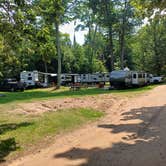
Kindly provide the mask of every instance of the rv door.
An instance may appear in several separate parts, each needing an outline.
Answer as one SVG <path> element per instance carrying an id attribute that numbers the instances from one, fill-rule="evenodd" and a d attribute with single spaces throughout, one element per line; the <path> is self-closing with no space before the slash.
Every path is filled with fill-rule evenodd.
<path id="1" fill-rule="evenodd" d="M 134 72 L 132 74 L 132 84 L 134 85 L 138 85 L 138 73 Z"/>

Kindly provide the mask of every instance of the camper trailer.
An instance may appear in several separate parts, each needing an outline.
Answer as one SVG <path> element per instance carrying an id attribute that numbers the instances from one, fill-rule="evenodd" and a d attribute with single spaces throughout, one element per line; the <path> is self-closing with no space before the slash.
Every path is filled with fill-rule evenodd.
<path id="1" fill-rule="evenodd" d="M 36 71 L 22 71 L 20 75 L 21 82 L 23 82 L 26 86 L 27 87 L 47 87 L 51 84 L 53 83 L 56 84 L 57 82 L 57 74 L 40 72 Z M 109 82 L 109 73 L 101 73 L 83 74 L 74 74 L 62 73 L 61 76 L 61 85 L 65 85 L 63 86 L 74 84 L 72 83 L 90 84 L 97 84 L 103 82 L 101 83 Z"/>
<path id="2" fill-rule="evenodd" d="M 128 87 L 137 87 L 147 85 L 149 82 L 149 77 L 147 73 L 143 72 L 134 71 L 122 70 L 118 70 L 116 71 L 112 71 L 110 74 L 110 82 L 111 86 L 119 88 Z"/>
<path id="3" fill-rule="evenodd" d="M 48 87 L 51 81 L 54 82 L 56 82 L 57 78 L 57 74 L 49 73 L 40 72 L 36 71 L 24 71 L 20 73 L 20 81 L 25 84 L 26 88 L 33 87 Z"/>
<path id="4" fill-rule="evenodd" d="M 20 73 L 20 81 L 25 84 L 26 87 L 32 87 L 38 84 L 39 80 L 39 75 L 37 71 L 24 71 Z"/>

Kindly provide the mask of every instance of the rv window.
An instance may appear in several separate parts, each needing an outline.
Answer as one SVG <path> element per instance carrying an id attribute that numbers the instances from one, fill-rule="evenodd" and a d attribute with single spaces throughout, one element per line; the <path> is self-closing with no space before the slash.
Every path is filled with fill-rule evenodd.
<path id="1" fill-rule="evenodd" d="M 31 73 L 29 73 L 28 76 L 31 76 Z"/>
<path id="2" fill-rule="evenodd" d="M 32 80 L 32 77 L 28 77 L 28 80 Z"/>
<path id="3" fill-rule="evenodd" d="M 137 78 L 137 75 L 135 74 L 133 74 L 133 78 Z"/>
<path id="4" fill-rule="evenodd" d="M 138 74 L 138 77 L 141 78 L 142 78 L 142 74 Z"/>
<path id="5" fill-rule="evenodd" d="M 124 71 L 115 71 L 111 72 L 111 77 L 114 78 L 125 77 L 126 76 L 126 72 Z"/>

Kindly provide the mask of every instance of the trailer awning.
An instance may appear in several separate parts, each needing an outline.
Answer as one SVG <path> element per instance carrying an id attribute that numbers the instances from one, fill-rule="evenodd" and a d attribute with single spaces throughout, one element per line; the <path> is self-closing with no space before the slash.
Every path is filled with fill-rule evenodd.
<path id="1" fill-rule="evenodd" d="M 50 74 L 51 77 L 53 77 L 57 76 L 57 74 Z"/>

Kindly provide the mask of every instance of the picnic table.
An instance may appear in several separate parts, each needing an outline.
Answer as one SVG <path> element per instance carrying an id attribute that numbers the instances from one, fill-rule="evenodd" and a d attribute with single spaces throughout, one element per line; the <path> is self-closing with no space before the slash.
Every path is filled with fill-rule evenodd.
<path id="1" fill-rule="evenodd" d="M 70 90 L 75 91 L 76 91 L 81 89 L 81 85 L 77 83 L 78 84 L 75 84 L 71 85 Z"/>

